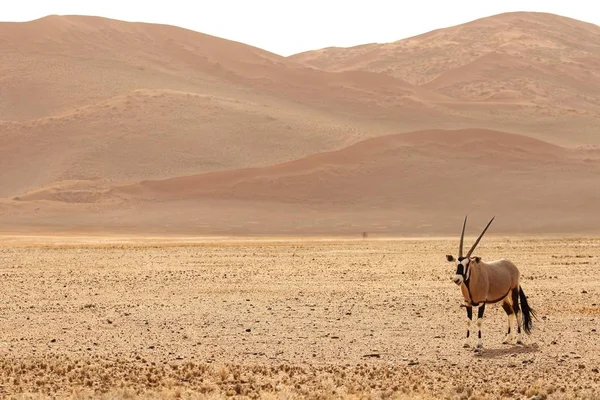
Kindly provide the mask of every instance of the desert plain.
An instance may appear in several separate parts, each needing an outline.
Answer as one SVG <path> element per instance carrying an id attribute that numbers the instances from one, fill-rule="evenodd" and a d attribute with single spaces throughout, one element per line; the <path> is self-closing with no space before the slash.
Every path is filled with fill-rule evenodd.
<path id="1" fill-rule="evenodd" d="M 508 257 L 521 268 L 522 286 L 537 315 L 531 336 L 524 335 L 525 345 L 501 344 L 507 319 L 500 306 L 487 306 L 483 327 L 484 349 L 479 352 L 462 347 L 467 323 L 459 289 L 450 279 L 456 267 L 446 262 L 444 254 L 456 252 L 457 240 L 448 238 L 410 239 L 263 238 L 259 239 L 196 238 L 4 237 L 0 250 L 2 322 L 0 326 L 2 361 L 1 394 L 9 398 L 222 398 L 239 395 L 248 398 L 481 398 L 592 399 L 600 397 L 598 322 L 600 315 L 600 239 L 596 237 L 513 238 L 489 235 L 476 251 L 486 260 Z"/>

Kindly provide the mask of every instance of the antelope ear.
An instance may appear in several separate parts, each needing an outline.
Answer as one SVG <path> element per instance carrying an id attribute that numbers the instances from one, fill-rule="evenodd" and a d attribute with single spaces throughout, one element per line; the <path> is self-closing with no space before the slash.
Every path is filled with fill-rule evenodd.
<path id="1" fill-rule="evenodd" d="M 456 261 L 454 257 L 455 256 L 450 255 L 446 255 L 447 260 L 448 262 L 452 262 Z"/>
<path id="2" fill-rule="evenodd" d="M 479 263 L 481 261 L 481 257 L 476 256 L 472 258 L 474 259 L 476 263 Z"/>

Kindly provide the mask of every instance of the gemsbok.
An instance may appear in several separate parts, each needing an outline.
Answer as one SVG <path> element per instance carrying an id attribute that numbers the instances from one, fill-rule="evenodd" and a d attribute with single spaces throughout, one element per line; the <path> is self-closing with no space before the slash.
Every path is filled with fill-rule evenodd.
<path id="1" fill-rule="evenodd" d="M 503 343 L 510 343 L 514 338 L 513 328 L 516 321 L 516 344 L 523 344 L 521 337 L 521 326 L 526 333 L 530 334 L 532 327 L 532 318 L 535 314 L 528 304 L 527 299 L 520 285 L 520 273 L 518 269 L 511 261 L 503 259 L 485 263 L 480 257 L 471 256 L 495 217 L 492 218 L 465 256 L 463 256 L 463 243 L 467 217 L 465 217 L 460 238 L 458 260 L 451 255 L 445 256 L 449 262 L 457 262 L 457 271 L 452 279 L 461 289 L 468 317 L 466 339 L 463 347 L 469 347 L 469 340 L 472 317 L 472 307 L 478 307 L 477 319 L 476 323 L 478 331 L 477 348 L 483 348 L 481 326 L 486 304 L 502 302 L 502 306 L 508 317 L 508 330 L 504 339 Z M 522 321 L 519 315 L 522 314 Z"/>

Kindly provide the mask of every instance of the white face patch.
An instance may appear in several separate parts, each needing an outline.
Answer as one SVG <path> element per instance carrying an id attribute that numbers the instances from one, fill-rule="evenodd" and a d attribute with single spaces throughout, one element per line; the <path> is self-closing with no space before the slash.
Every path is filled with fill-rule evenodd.
<path id="1" fill-rule="evenodd" d="M 470 268 L 468 267 L 469 265 L 470 259 L 468 258 L 464 258 L 460 263 L 463 267 L 464 279 L 466 279 L 468 280 L 470 276 Z"/>
<path id="2" fill-rule="evenodd" d="M 463 276 L 458 274 L 457 274 L 451 279 L 458 285 L 462 284 L 463 280 Z"/>

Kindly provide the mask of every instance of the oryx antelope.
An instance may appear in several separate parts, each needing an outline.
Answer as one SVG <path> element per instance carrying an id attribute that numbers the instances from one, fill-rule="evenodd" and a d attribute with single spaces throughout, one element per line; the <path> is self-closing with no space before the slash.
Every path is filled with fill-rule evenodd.
<path id="1" fill-rule="evenodd" d="M 457 270 L 452 280 L 460 287 L 464 298 L 468 321 L 466 337 L 464 347 L 469 347 L 469 340 L 472 317 L 472 307 L 478 307 L 478 312 L 476 324 L 478 331 L 477 349 L 483 347 L 482 342 L 481 326 L 486 304 L 502 302 L 502 306 L 508 317 L 508 330 L 504 339 L 503 343 L 510 343 L 514 338 L 514 328 L 516 324 L 516 343 L 522 344 L 521 333 L 521 326 L 528 335 L 532 328 L 532 318 L 535 314 L 528 304 L 527 299 L 519 283 L 520 273 L 518 269 L 511 261 L 504 259 L 488 262 L 482 261 L 480 257 L 471 256 L 495 217 L 492 218 L 465 256 L 463 256 L 463 243 L 467 217 L 465 217 L 460 238 L 458 260 L 451 255 L 445 256 L 449 262 L 457 262 Z"/>

